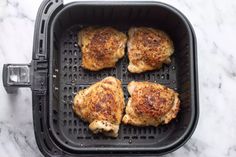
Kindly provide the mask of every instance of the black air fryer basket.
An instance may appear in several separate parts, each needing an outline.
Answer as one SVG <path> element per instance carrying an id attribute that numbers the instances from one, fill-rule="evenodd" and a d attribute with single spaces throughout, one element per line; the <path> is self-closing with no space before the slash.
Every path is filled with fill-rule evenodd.
<path id="1" fill-rule="evenodd" d="M 65 5 L 64 6 L 62 0 L 45 0 L 40 6 L 37 17 L 35 27 L 34 41 L 32 62 L 29 64 L 5 64 L 3 71 L 3 83 L 8 93 L 15 93 L 19 87 L 30 87 L 32 90 L 34 130 L 37 143 L 40 150 L 46 156 L 71 156 L 100 154 L 101 156 L 108 155 L 119 155 L 124 154 L 129 155 L 161 155 L 175 150 L 184 144 L 191 136 L 197 124 L 199 111 L 198 100 L 197 57 L 196 41 L 194 31 L 186 17 L 173 7 L 162 3 L 156 2 L 76 2 Z M 176 119 L 167 125 L 156 127 L 137 127 L 121 124 L 118 137 L 114 138 L 106 137 L 102 135 L 93 135 L 88 129 L 88 124 L 80 120 L 72 111 L 72 101 L 76 91 L 83 89 L 107 76 L 114 76 L 122 81 L 126 101 L 128 97 L 126 85 L 133 80 L 146 80 L 161 83 L 177 91 L 180 95 L 181 105 L 181 109 Z M 128 60 L 127 56 L 120 60 L 115 68 L 95 72 L 91 72 L 81 68 L 81 51 L 77 44 L 77 33 L 81 28 L 92 25 L 107 26 L 111 26 L 125 32 L 132 26 L 148 26 L 161 29 L 169 34 L 174 43 L 175 49 L 171 64 L 163 67 L 160 70 L 148 72 L 141 74 L 132 74 L 127 71 Z"/>

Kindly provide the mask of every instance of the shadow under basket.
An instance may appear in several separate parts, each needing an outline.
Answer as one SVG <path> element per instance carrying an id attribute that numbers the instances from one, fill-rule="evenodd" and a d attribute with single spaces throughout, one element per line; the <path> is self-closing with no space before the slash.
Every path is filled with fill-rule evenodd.
<path id="1" fill-rule="evenodd" d="M 64 5 L 62 1 L 54 0 L 43 1 L 39 11 L 36 22 L 35 30 L 33 60 L 29 66 L 31 73 L 31 81 L 29 86 L 32 88 L 33 96 L 33 109 L 34 125 L 36 140 L 40 149 L 45 156 L 53 156 L 57 155 L 68 156 L 99 154 L 102 156 L 109 155 L 119 155 L 123 154 L 130 155 L 162 155 L 174 151 L 185 143 L 191 136 L 194 131 L 197 124 L 199 111 L 198 96 L 197 54 L 195 34 L 191 25 L 184 15 L 174 8 L 168 5 L 157 2 L 75 2 Z M 72 109 L 73 98 L 77 91 L 85 88 L 108 76 L 113 76 L 121 80 L 125 96 L 126 103 L 129 96 L 127 89 L 127 85 L 131 80 L 142 81 L 149 81 L 159 83 L 173 89 L 178 92 L 181 103 L 180 113 L 179 111 L 177 118 L 166 125 L 162 125 L 158 127 L 137 127 L 121 124 L 118 138 L 113 138 L 107 137 L 100 134 L 94 135 L 88 128 L 88 123 L 84 122 L 76 116 Z M 164 65 L 160 70 L 152 71 L 139 74 L 133 74 L 127 71 L 128 62 L 127 51 L 124 58 L 117 62 L 116 67 L 95 72 L 88 71 L 81 67 L 81 50 L 77 43 L 77 35 L 80 30 L 87 26 L 111 26 L 127 34 L 129 27 L 140 26 L 146 26 L 160 29 L 166 32 L 173 41 L 175 49 L 174 54 L 171 58 L 172 62 L 168 65 Z"/>

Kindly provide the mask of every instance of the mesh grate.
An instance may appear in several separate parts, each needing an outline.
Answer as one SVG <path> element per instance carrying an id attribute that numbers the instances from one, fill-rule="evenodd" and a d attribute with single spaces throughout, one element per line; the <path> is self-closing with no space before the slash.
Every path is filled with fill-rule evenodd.
<path id="1" fill-rule="evenodd" d="M 175 120 L 169 124 L 158 127 L 135 127 L 121 124 L 118 138 L 112 138 L 99 135 L 93 135 L 88 128 L 88 124 L 79 119 L 74 113 L 72 109 L 72 104 L 73 98 L 76 92 L 89 86 L 93 83 L 99 81 L 108 76 L 114 76 L 122 81 L 126 102 L 129 96 L 126 87 L 129 82 L 133 80 L 146 80 L 161 83 L 173 89 L 177 90 L 176 76 L 175 57 L 172 57 L 172 61 L 170 65 L 164 66 L 161 70 L 148 72 L 141 74 L 132 74 L 127 71 L 128 59 L 126 56 L 118 62 L 116 68 L 102 70 L 97 72 L 93 72 L 86 70 L 81 67 L 81 52 L 77 44 L 77 33 L 81 27 L 76 26 L 68 29 L 62 37 L 60 42 L 59 55 L 60 60 L 59 71 L 60 78 L 58 77 L 60 86 L 59 89 L 59 102 L 58 106 L 53 108 L 59 113 L 58 116 L 59 123 L 53 123 L 59 129 L 58 136 L 67 144 L 80 147 L 91 144 L 91 146 L 103 146 L 118 145 L 124 146 L 132 144 L 135 145 L 154 144 L 164 139 L 170 135 L 176 122 Z M 92 139 L 94 142 L 85 142 Z"/>

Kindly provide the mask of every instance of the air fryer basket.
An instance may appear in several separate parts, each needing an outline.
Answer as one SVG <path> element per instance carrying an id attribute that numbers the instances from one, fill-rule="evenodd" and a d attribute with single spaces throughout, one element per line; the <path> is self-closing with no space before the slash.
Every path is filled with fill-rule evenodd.
<path id="1" fill-rule="evenodd" d="M 35 29 L 33 55 L 33 59 L 31 63 L 27 65 L 16 65 L 8 64 L 4 65 L 3 76 L 3 82 L 6 89 L 9 93 L 14 93 L 18 87 L 31 87 L 33 94 L 33 108 L 34 128 L 36 140 L 39 147 L 43 154 L 47 156 L 52 156 L 56 155 L 69 156 L 96 154 L 100 154 L 104 155 L 112 153 L 114 155 L 120 154 L 139 155 L 145 154 L 154 155 L 161 155 L 172 151 L 183 145 L 191 136 L 196 126 L 199 112 L 198 105 L 198 94 L 196 44 L 195 35 L 190 23 L 181 13 L 171 6 L 157 2 L 76 2 L 64 5 L 62 1 L 54 0 L 45 0 L 40 7 L 37 17 Z M 88 128 L 88 124 L 79 119 L 72 111 L 72 102 L 74 95 L 78 90 L 83 89 L 100 80 L 108 76 L 113 76 L 121 80 L 122 83 L 126 101 L 129 96 L 126 87 L 129 82 L 133 80 L 144 80 L 161 83 L 177 91 L 180 95 L 181 105 L 181 109 L 176 119 L 169 124 L 158 127 L 137 127 L 121 124 L 118 138 L 112 138 L 101 135 L 95 135 L 90 132 Z M 148 26 L 164 30 L 170 36 L 174 43 L 175 51 L 170 65 L 165 65 L 162 69 L 141 74 L 132 74 L 127 71 L 128 59 L 126 56 L 118 62 L 115 68 L 92 72 L 81 68 L 81 51 L 77 43 L 77 33 L 84 27 L 93 25 L 100 26 L 112 26 L 126 33 L 131 26 Z M 11 79 L 17 77 L 17 80 Z"/>

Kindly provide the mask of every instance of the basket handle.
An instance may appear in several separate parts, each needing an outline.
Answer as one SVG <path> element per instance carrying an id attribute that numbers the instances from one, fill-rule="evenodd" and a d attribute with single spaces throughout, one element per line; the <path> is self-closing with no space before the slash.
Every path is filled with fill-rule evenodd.
<path id="1" fill-rule="evenodd" d="M 7 93 L 12 94 L 17 93 L 17 89 L 21 87 L 30 87 L 31 85 L 31 79 L 30 75 L 31 69 L 31 65 L 29 64 L 4 64 L 3 69 L 3 75 L 2 73 L 3 80 L 3 84 Z"/>

